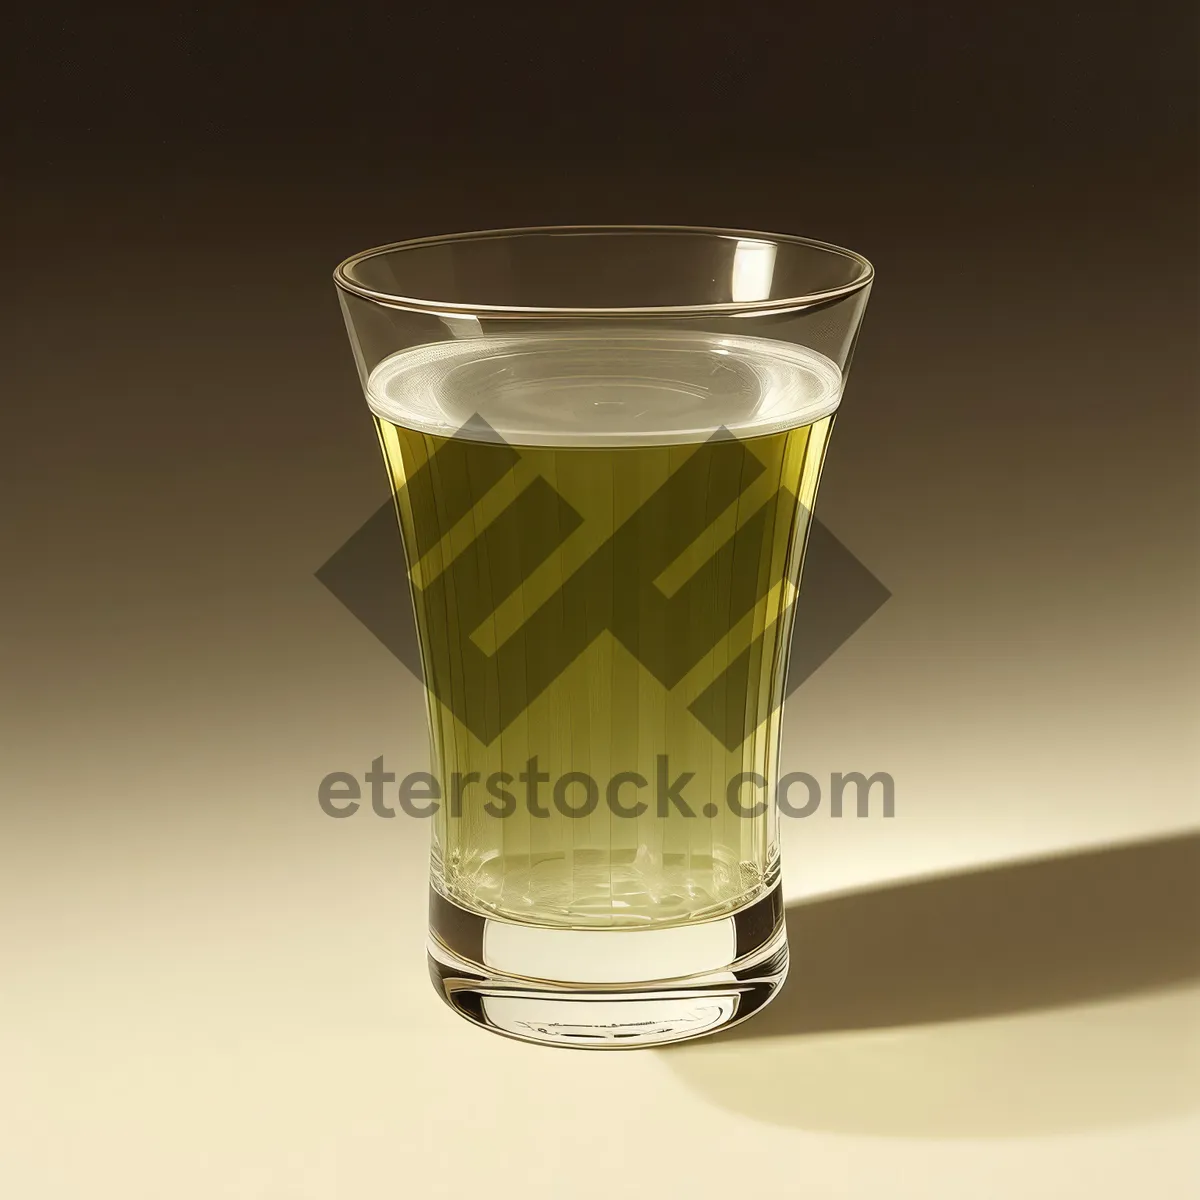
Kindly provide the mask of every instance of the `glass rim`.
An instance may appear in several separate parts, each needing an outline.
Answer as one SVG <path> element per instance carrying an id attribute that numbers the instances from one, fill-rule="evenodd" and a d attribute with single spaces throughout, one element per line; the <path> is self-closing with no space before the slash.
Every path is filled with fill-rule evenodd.
<path id="1" fill-rule="evenodd" d="M 483 314 L 492 318 L 640 317 L 668 317 L 745 316 L 803 310 L 844 298 L 867 288 L 874 279 L 874 266 L 861 254 L 835 244 L 803 236 L 715 226 L 639 224 L 588 224 L 525 226 L 441 234 L 383 244 L 355 253 L 339 263 L 332 274 L 338 289 L 389 308 L 442 315 L 474 316 Z M 352 279 L 351 272 L 358 264 L 382 255 L 419 248 L 542 234 L 624 234 L 699 235 L 721 240 L 753 241 L 800 246 L 836 255 L 859 267 L 856 277 L 845 284 L 774 299 L 652 306 L 641 305 L 580 307 L 545 305 L 503 305 L 427 299 L 368 287 Z"/>

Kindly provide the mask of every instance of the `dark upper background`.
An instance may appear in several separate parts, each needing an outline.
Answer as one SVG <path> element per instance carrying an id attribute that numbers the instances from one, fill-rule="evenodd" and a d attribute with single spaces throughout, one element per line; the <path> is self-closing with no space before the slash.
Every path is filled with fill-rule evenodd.
<path id="1" fill-rule="evenodd" d="M 1068 157 L 1191 154 L 1196 130 L 1196 23 L 1193 4 L 1049 0 L 1037 5 L 943 1 L 922 4 L 694 3 L 663 5 L 413 5 L 359 0 L 336 5 L 212 4 L 29 7 L 9 25 L 3 56 L 13 158 L 26 169 L 86 158 L 102 171 L 124 161 L 167 166 L 324 154 L 329 170 L 361 166 L 360 153 L 451 162 L 463 155 L 522 160 L 685 159 L 716 165 L 730 154 L 823 155 Z"/>
<path id="2" fill-rule="evenodd" d="M 520 224 L 631 221 L 728 225 L 806 234 L 861 249 L 879 272 L 822 492 L 822 515 L 894 592 L 983 622 L 1002 653 L 1026 653 L 997 632 L 1011 605 L 1045 628 L 1044 604 L 1092 609 L 1114 579 L 1185 606 L 1194 592 L 1196 396 L 1196 16 L 1192 3 L 764 4 L 437 6 L 356 0 L 338 5 L 53 5 L 12 18 L 0 51 L 7 128 L 0 214 L 9 235 L 0 353 L 11 388 L 0 447 L 19 557 L 8 587 L 21 645 L 62 637 L 62 615 L 87 588 L 100 646 L 115 645 L 100 618 L 125 606 L 132 626 L 251 575 L 305 597 L 314 571 L 382 498 L 384 488 L 329 275 L 337 260 L 364 247 L 422 234 Z M 1167 639 L 1170 623 L 1139 598 L 1111 602 Z M 187 559 L 203 520 L 225 567 Z M 1013 584 L 1013 600 L 976 592 L 997 569 Z"/>
<path id="3" fill-rule="evenodd" d="M 822 497 L 823 510 L 880 556 L 896 553 L 889 585 L 917 558 L 878 511 L 877 487 L 894 488 L 914 530 L 944 526 L 953 512 L 999 522 L 1014 473 L 1044 514 L 1052 503 L 1090 537 L 1112 539 L 1096 511 L 1075 511 L 1101 476 L 1141 496 L 1124 518 L 1142 529 L 1174 528 L 1182 546 L 1193 533 L 1185 482 L 1195 477 L 1197 18 L 1190 2 L 857 4 L 493 5 L 411 5 L 355 0 L 341 4 L 67 5 L 23 8 L 0 45 L 5 175 L 0 214 L 9 235 L 0 352 L 12 385 L 0 486 L 17 489 L 28 551 L 49 562 L 38 523 L 66 519 L 81 496 L 124 495 L 133 508 L 150 496 L 165 514 L 183 464 L 207 481 L 215 468 L 269 493 L 271 456 L 360 488 L 347 510 L 365 514 L 384 482 L 367 468 L 374 454 L 329 276 L 336 261 L 364 247 L 422 234 L 523 224 L 640 221 L 780 229 L 852 246 L 872 258 L 879 273 Z M 1013 399 L 1039 423 L 1038 436 L 1013 443 Z M 316 532 L 311 513 L 313 570 L 347 531 Z M 28 575 L 30 613 L 47 614 L 36 573 Z M 1133 440 L 1122 430 L 1131 411 L 1141 416 Z"/>

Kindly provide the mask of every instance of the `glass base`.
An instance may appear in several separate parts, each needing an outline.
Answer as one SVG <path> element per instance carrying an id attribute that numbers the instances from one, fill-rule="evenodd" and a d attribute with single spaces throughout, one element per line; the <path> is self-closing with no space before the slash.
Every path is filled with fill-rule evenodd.
<path id="1" fill-rule="evenodd" d="M 746 907 L 713 920 L 663 928 L 597 930 L 542 927 L 505 921 L 471 912 L 431 890 L 429 952 L 430 975 L 438 992 L 457 1013 L 480 1026 L 517 1039 L 550 1045 L 594 1049 L 629 1049 L 662 1045 L 710 1034 L 752 1017 L 775 996 L 787 976 L 788 954 L 781 889 L 778 884 L 770 893 Z"/>

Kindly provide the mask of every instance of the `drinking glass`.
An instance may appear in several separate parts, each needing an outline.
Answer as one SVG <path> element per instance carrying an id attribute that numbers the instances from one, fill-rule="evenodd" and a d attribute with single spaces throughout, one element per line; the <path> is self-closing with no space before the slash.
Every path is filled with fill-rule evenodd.
<path id="1" fill-rule="evenodd" d="M 396 499 L 427 696 L 431 771 L 402 798 L 405 810 L 432 814 L 428 960 L 437 991 L 462 1017 L 529 1042 L 599 1048 L 639 1048 L 703 1035 L 750 1017 L 777 993 L 788 967 L 774 798 L 786 669 L 809 515 L 874 274 L 862 256 L 809 238 L 713 228 L 612 226 L 514 229 L 424 238 L 368 250 L 343 261 L 334 274 L 353 351 Z"/>

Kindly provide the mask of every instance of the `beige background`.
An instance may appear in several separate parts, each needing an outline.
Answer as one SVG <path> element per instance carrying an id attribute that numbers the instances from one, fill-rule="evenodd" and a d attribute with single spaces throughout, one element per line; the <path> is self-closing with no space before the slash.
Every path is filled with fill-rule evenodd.
<path id="1" fill-rule="evenodd" d="M 1193 1195 L 1200 1135 L 1197 982 L 1197 697 L 1194 351 L 1188 274 L 1161 270 L 1194 214 L 1181 190 L 1157 182 L 980 176 L 971 186 L 933 177 L 907 180 L 892 232 L 872 224 L 875 173 L 832 172 L 805 194 L 750 170 L 689 212 L 687 179 L 639 188 L 640 217 L 779 225 L 862 246 L 880 273 L 819 503 L 824 520 L 895 593 L 890 603 L 794 696 L 786 718 L 785 763 L 813 772 L 889 770 L 896 779 L 896 817 L 784 822 L 793 976 L 779 1004 L 739 1034 L 658 1053 L 592 1054 L 527 1047 L 473 1030 L 436 1001 L 423 964 L 426 828 L 416 821 L 323 817 L 315 788 L 327 771 L 424 766 L 420 689 L 311 576 L 381 500 L 384 478 L 327 277 L 339 255 L 396 235 L 474 224 L 471 196 L 488 189 L 490 221 L 605 217 L 628 209 L 625 183 L 580 174 L 524 180 L 536 212 L 484 169 L 422 182 L 418 198 L 283 178 L 132 181 L 95 199 L 50 270 L 39 257 L 69 205 L 63 187 L 30 187 L 23 291 L 2 325 L 15 401 L 6 537 L 0 904 L 0 1192 L 12 1197 L 255 1198 L 724 1196 L 1162 1198 Z M 1125 234 L 1103 241 L 1078 200 L 1101 187 Z M 963 258 L 959 236 L 984 225 L 992 232 Z"/>

